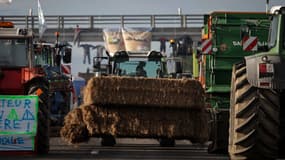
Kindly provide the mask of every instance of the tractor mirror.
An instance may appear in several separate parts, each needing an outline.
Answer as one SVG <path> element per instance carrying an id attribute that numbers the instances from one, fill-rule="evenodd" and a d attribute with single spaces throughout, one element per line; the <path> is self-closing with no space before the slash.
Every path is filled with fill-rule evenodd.
<path id="1" fill-rule="evenodd" d="M 240 32 L 240 36 L 242 40 L 245 36 L 250 36 L 250 31 L 249 26 L 241 26 Z"/>

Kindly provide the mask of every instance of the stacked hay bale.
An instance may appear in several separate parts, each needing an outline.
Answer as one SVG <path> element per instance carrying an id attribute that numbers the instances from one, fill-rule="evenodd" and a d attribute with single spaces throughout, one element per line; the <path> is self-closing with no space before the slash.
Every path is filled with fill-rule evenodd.
<path id="1" fill-rule="evenodd" d="M 61 130 L 60 132 L 62 137 L 64 138 L 64 140 L 70 143 L 75 143 L 84 142 L 89 140 L 89 136 L 88 131 L 86 127 L 86 125 L 83 120 L 82 112 L 81 108 L 76 108 L 74 109 L 66 115 L 64 123 L 65 124 Z"/>
<path id="2" fill-rule="evenodd" d="M 175 79 L 153 78 L 129 77 L 114 77 L 110 76 L 108 77 L 95 77 L 91 79 L 88 83 L 84 92 L 84 104 L 120 104 L 130 106 L 144 105 L 146 107 L 151 107 L 190 108 L 195 108 L 199 109 L 204 108 L 204 91 L 199 82 L 195 80 L 187 79 Z"/>
<path id="3" fill-rule="evenodd" d="M 68 141 L 72 143 L 88 140 L 83 138 L 74 141 L 74 135 L 80 134 L 75 132 L 74 126 L 78 126 L 78 132 L 83 133 L 87 130 L 89 136 L 93 136 L 112 135 L 116 137 L 148 137 L 155 138 L 164 137 L 180 139 L 189 139 L 198 142 L 205 142 L 208 138 L 207 115 L 205 111 L 204 98 L 204 91 L 199 82 L 191 79 L 158 79 L 126 77 L 95 77 L 89 80 L 84 92 L 84 105 L 69 113 L 65 120 L 65 125 L 61 131 L 61 135 Z M 77 119 L 77 121 L 69 119 L 72 117 Z M 81 110 L 79 115 L 79 110 Z"/>

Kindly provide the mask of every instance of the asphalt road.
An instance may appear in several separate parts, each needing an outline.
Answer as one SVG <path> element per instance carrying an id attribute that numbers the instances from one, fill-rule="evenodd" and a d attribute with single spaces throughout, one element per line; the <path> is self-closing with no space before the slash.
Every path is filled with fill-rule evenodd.
<path id="1" fill-rule="evenodd" d="M 117 139 L 117 144 L 113 147 L 104 147 L 100 146 L 100 139 L 96 138 L 92 138 L 89 142 L 77 145 L 69 145 L 61 140 L 60 138 L 51 138 L 51 146 L 49 154 L 44 156 L 26 155 L 13 155 L 1 156 L 0 159 L 13 160 L 19 159 L 28 160 L 79 160 L 77 159 L 86 160 L 94 159 L 99 160 L 187 160 L 225 160 L 229 159 L 227 154 L 207 154 L 207 145 L 196 144 L 192 144 L 188 141 L 176 141 L 176 147 L 160 147 L 158 141 L 151 139 Z"/>

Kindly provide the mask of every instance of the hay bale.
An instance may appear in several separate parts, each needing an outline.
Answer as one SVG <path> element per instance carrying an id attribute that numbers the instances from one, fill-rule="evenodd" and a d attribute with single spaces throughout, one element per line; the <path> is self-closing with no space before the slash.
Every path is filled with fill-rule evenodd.
<path id="1" fill-rule="evenodd" d="M 60 133 L 61 137 L 67 142 L 72 144 L 76 143 L 85 142 L 89 140 L 89 136 L 88 131 L 84 122 L 83 121 L 82 116 L 82 112 L 81 108 L 75 108 L 66 115 L 64 121 L 64 126 L 61 128 Z"/>
<path id="2" fill-rule="evenodd" d="M 157 79 L 133 77 L 108 77 L 94 77 L 89 80 L 85 88 L 83 104 L 69 113 L 65 118 L 65 124 L 61 131 L 61 136 L 71 143 L 76 143 L 88 140 L 90 136 L 100 137 L 106 135 L 112 135 L 116 137 L 129 137 L 158 138 L 165 137 L 179 139 L 188 139 L 203 143 L 208 140 L 209 135 L 208 122 L 208 116 L 205 110 L 204 99 L 204 91 L 201 85 L 198 81 L 189 79 Z"/>
<path id="3" fill-rule="evenodd" d="M 160 107 L 190 108 L 204 108 L 204 90 L 199 82 L 195 80 L 189 79 L 174 79 L 152 78 L 130 77 L 123 77 L 107 76 L 105 77 L 94 77 L 88 81 L 87 85 L 84 91 L 84 104 L 100 104 L 107 105 L 111 104 L 136 106 L 137 105 L 143 106 Z"/>
<path id="4" fill-rule="evenodd" d="M 188 139 L 193 140 L 196 142 L 204 142 L 208 140 L 209 133 L 207 125 L 207 115 L 205 110 L 186 109 L 161 108 L 153 107 L 154 108 L 146 107 L 139 107 L 131 106 L 127 107 L 119 106 L 108 106 L 108 107 L 101 105 L 86 105 L 82 107 L 83 120 L 87 127 L 89 133 L 93 136 L 112 135 L 116 137 L 132 137 L 153 138 L 166 137 L 178 139 Z"/>

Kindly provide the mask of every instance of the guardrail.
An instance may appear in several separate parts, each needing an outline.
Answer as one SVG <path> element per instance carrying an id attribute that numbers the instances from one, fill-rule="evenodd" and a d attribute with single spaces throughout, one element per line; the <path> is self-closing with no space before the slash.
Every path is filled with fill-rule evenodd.
<path id="1" fill-rule="evenodd" d="M 141 27 L 164 28 L 164 27 L 171 28 L 178 28 L 201 27 L 203 24 L 203 15 L 196 15 L 191 15 L 84 15 L 78 16 L 74 15 L 52 16 L 45 16 L 45 18 L 48 28 L 57 29 L 61 30 L 62 29 L 67 29 L 74 28 L 78 24 L 82 28 L 94 29 L 95 28 L 118 27 Z M 0 16 L 0 20 L 5 21 L 9 21 L 13 22 L 16 26 L 21 27 L 36 29 L 38 26 L 38 16 Z"/>

